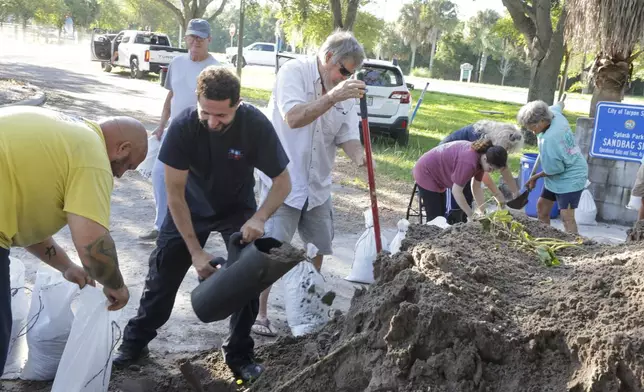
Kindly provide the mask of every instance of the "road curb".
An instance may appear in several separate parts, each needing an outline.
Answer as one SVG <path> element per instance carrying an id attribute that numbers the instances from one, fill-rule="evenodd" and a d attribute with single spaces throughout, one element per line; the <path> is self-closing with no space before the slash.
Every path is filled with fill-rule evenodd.
<path id="1" fill-rule="evenodd" d="M 35 97 L 20 101 L 12 103 L 1 105 L 0 104 L 0 108 L 8 107 L 13 106 L 41 106 L 45 103 L 46 99 L 46 93 L 40 89 L 39 93 Z"/>

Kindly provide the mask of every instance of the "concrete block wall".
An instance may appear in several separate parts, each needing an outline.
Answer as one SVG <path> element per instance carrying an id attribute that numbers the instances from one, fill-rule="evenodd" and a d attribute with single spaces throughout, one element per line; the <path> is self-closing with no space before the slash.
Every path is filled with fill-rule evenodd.
<path id="1" fill-rule="evenodd" d="M 597 221 L 630 225 L 637 220 L 637 211 L 630 210 L 625 207 L 630 200 L 631 192 L 640 163 L 594 158 L 589 155 L 593 135 L 594 123 L 594 118 L 578 118 L 575 136 L 577 142 L 589 165 L 589 180 L 591 184 L 588 189 L 593 195 L 597 208 Z"/>

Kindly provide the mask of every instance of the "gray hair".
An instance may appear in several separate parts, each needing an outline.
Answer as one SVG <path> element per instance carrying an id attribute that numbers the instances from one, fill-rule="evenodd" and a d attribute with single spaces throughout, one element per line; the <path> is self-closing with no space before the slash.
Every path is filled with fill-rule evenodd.
<path id="1" fill-rule="evenodd" d="M 538 123 L 543 120 L 551 124 L 554 115 L 547 104 L 544 101 L 539 100 L 530 102 L 522 107 L 519 111 L 517 115 L 517 121 L 521 127 L 525 127 L 533 125 Z"/>
<path id="2" fill-rule="evenodd" d="M 329 36 L 327 38 L 320 48 L 318 54 L 320 61 L 324 64 L 326 64 L 326 57 L 328 53 L 332 53 L 331 63 L 336 64 L 344 60 L 351 60 L 357 69 L 361 66 L 366 56 L 363 48 L 351 32 L 338 30 Z"/>
<path id="3" fill-rule="evenodd" d="M 493 145 L 500 146 L 507 150 L 508 153 L 516 153 L 522 150 L 524 143 L 524 139 L 521 131 L 516 125 L 508 123 L 486 120 L 481 120 L 473 124 L 474 130 L 482 136 L 491 140 Z"/>

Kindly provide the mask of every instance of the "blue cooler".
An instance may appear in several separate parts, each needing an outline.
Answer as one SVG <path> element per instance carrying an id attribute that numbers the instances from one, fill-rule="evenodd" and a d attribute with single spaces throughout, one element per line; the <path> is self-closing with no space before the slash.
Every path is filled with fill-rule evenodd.
<path id="1" fill-rule="evenodd" d="M 528 203 L 525 207 L 525 212 L 528 216 L 537 217 L 537 202 L 542 192 L 544 184 L 544 179 L 542 178 L 538 180 L 537 179 L 535 187 L 529 194 Z M 520 160 L 521 168 L 521 184 L 525 184 L 528 180 L 537 159 L 538 154 L 532 153 L 525 153 Z M 553 219 L 558 217 L 559 211 L 557 202 L 555 200 L 550 216 Z M 542 167 L 538 167 L 534 174 L 539 173 Z"/>

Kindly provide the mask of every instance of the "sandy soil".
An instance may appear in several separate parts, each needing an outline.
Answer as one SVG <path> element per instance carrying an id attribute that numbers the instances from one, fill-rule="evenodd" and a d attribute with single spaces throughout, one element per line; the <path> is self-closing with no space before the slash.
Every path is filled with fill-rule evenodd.
<path id="1" fill-rule="evenodd" d="M 0 106 L 7 104 L 15 103 L 23 100 L 31 98 L 38 94 L 38 90 L 33 86 L 20 80 L 8 79 L 0 79 Z"/>

